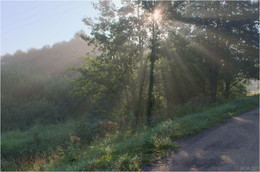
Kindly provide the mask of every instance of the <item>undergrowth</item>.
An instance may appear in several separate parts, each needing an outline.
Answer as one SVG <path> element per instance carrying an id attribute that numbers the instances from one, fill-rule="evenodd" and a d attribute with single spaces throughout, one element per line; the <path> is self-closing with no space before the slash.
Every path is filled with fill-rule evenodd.
<path id="1" fill-rule="evenodd" d="M 141 170 L 141 166 L 150 164 L 154 161 L 168 154 L 170 150 L 177 151 L 179 146 L 174 142 L 178 139 L 194 135 L 210 127 L 218 125 L 226 119 L 259 106 L 259 99 L 257 95 L 229 101 L 223 104 L 214 104 L 204 111 L 185 115 L 178 118 L 166 120 L 150 128 L 146 127 L 137 130 L 123 131 L 115 131 L 108 133 L 103 137 L 97 137 L 89 144 L 83 144 L 79 137 L 73 132 L 68 136 L 73 125 L 77 123 L 64 124 L 58 127 L 54 126 L 46 128 L 36 128 L 26 132 L 18 131 L 7 132 L 2 135 L 2 170 L 66 170 L 70 171 L 81 170 L 91 171 L 98 170 L 107 170 L 126 171 L 130 170 L 137 171 Z M 34 153 L 34 156 L 25 156 L 32 153 Z M 47 150 L 50 146 L 54 149 Z M 34 134 L 37 130 L 40 134 Z M 40 149 L 40 153 L 35 153 Z M 29 149 L 33 152 L 28 152 Z M 56 145 L 55 147 L 50 145 Z"/>

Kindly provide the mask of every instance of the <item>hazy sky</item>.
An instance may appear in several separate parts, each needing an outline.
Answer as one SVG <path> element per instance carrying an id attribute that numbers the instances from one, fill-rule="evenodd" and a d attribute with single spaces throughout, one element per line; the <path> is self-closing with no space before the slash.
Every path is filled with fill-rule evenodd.
<path id="1" fill-rule="evenodd" d="M 92 7 L 91 2 L 98 2 L 96 1 L 84 0 L 86 1 L 16 1 L 1 1 L 1 55 L 8 53 L 13 53 L 20 49 L 26 51 L 31 48 L 40 48 L 46 45 L 52 45 L 57 42 L 70 40 L 74 35 L 77 32 L 83 29 L 83 30 L 87 31 L 87 28 L 81 20 L 85 17 L 93 17 L 97 15 L 96 11 Z"/>

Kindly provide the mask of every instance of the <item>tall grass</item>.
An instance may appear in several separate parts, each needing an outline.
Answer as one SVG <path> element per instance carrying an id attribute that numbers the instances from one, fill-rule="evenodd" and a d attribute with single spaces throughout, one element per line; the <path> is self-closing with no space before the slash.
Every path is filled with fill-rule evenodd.
<path id="1" fill-rule="evenodd" d="M 2 133 L 1 144 L 1 158 L 7 160 L 18 159 L 16 158 L 27 156 L 31 156 L 37 153 L 49 152 L 52 150 L 56 150 L 58 146 L 63 145 L 69 141 L 69 133 L 74 134 L 72 128 L 77 124 L 74 120 L 69 122 L 57 125 L 40 126 L 36 126 L 26 131 L 16 130 Z"/>
<path id="2" fill-rule="evenodd" d="M 40 128 L 25 132 L 10 132 L 3 135 L 2 140 L 2 153 L 6 156 L 11 155 L 18 150 L 22 152 L 18 155 L 23 155 L 23 150 L 26 149 L 28 143 L 36 143 L 37 139 L 32 134 L 32 132 L 39 131 L 43 132 L 39 137 L 47 148 L 55 143 L 60 144 L 67 143 L 65 146 L 54 149 L 48 154 L 44 154 L 35 156 L 31 159 L 22 158 L 18 162 L 11 159 L 2 158 L 2 170 L 61 170 L 86 170 L 90 171 L 95 170 L 121 170 L 119 171 L 133 170 L 137 171 L 141 169 L 141 165 L 147 165 L 163 156 L 167 155 L 168 150 L 178 150 L 178 145 L 174 142 L 178 139 L 194 135 L 210 127 L 218 125 L 226 119 L 232 117 L 241 113 L 259 106 L 259 97 L 257 95 L 238 99 L 222 104 L 214 104 L 205 111 L 191 114 L 183 114 L 183 116 L 175 119 L 170 119 L 150 128 L 146 127 L 138 130 L 122 131 L 116 131 L 106 135 L 104 138 L 100 137 L 96 137 L 89 145 L 83 144 L 73 133 L 69 139 L 68 134 L 72 125 L 78 125 L 75 123 L 70 123 L 59 126 L 50 126 L 47 128 Z M 61 138 L 68 138 L 65 141 Z M 17 165 L 11 166 L 12 163 Z M 46 151 L 48 149 L 42 149 Z"/>

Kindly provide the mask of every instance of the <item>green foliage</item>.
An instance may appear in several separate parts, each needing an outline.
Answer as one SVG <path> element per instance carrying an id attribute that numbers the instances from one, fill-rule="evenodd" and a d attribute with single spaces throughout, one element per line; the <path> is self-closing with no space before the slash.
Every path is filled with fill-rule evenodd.
<path id="1" fill-rule="evenodd" d="M 79 137 L 71 135 L 71 133 L 69 133 L 70 140 L 68 146 L 64 149 L 63 154 L 64 152 L 64 157 L 63 161 L 69 163 L 70 163 L 78 159 L 79 158 L 80 150 L 80 141 L 81 139 Z"/>
<path id="2" fill-rule="evenodd" d="M 36 69 L 32 69 L 28 63 L 19 63 L 16 61 L 10 61 L 10 62 L 2 66 L 2 78 L 1 113 L 2 125 L 1 127 L 2 131 L 20 129 L 25 130 L 30 128 L 36 124 L 46 124 L 62 122 L 72 117 L 72 113 L 79 107 L 80 98 L 75 98 L 70 94 L 72 87 L 71 82 L 77 75 L 65 70 L 63 74 L 56 75 L 50 76 L 52 75 L 37 74 Z"/>
<path id="3" fill-rule="evenodd" d="M 2 73 L 2 92 L 1 103 L 2 133 L 2 170 L 116 170 L 120 171 L 135 170 L 140 170 L 140 164 L 148 164 L 166 154 L 168 150 L 177 150 L 174 140 L 193 135 L 218 124 L 225 119 L 258 106 L 258 96 L 243 98 L 231 101 L 227 100 L 246 95 L 246 86 L 251 78 L 259 78 L 258 49 L 258 9 L 255 2 L 197 2 L 191 3 L 187 1 L 173 2 L 138 2 L 124 1 L 122 8 L 116 8 L 114 4 L 109 1 L 101 1 L 93 6 L 101 15 L 95 19 L 84 18 L 83 22 L 91 28 L 91 36 L 85 35 L 82 31 L 81 36 L 89 45 L 93 45 L 93 51 L 81 58 L 82 64 L 74 67 L 74 71 L 64 71 L 68 66 L 80 63 L 68 58 L 61 60 L 62 55 L 57 55 L 56 49 L 64 51 L 71 55 L 77 53 L 70 49 L 68 44 L 55 45 L 53 48 L 45 47 L 39 51 L 34 50 L 24 53 L 19 52 L 12 56 L 3 58 Z M 154 30 L 148 17 L 160 6 L 162 21 L 157 23 L 153 22 Z M 45 58 L 36 58 L 38 51 L 48 54 Z M 149 127 L 143 125 L 150 119 L 153 125 Z M 146 111 L 152 112 L 147 119 L 144 115 Z M 241 17 L 247 17 L 249 20 L 233 20 Z M 153 36 L 151 47 L 148 37 Z M 223 10 L 225 15 L 220 14 L 219 9 Z M 147 101 L 150 106 L 147 111 Z M 215 104 L 208 104 L 216 100 Z M 147 78 L 151 77 L 150 84 Z"/>
<path id="4" fill-rule="evenodd" d="M 140 162 L 137 156 L 136 156 L 132 158 L 129 157 L 128 154 L 124 154 L 126 155 L 119 156 L 118 160 L 115 164 L 114 170 L 115 169 L 117 171 L 137 171 L 141 170 L 139 168 L 139 164 Z"/>
<path id="5" fill-rule="evenodd" d="M 213 102 L 221 95 L 228 99 L 246 94 L 246 81 L 256 76 L 259 71 L 255 70 L 258 63 L 256 59 L 258 55 L 258 46 L 254 44 L 255 40 L 247 39 L 250 34 L 254 39 L 257 34 L 256 25 L 251 23 L 256 21 L 255 15 L 258 10 L 255 3 L 239 2 L 198 2 L 194 3 L 182 2 L 159 2 L 124 2 L 122 7 L 118 8 L 111 2 L 101 2 L 94 4 L 94 8 L 99 12 L 100 16 L 95 19 L 86 18 L 82 21 L 91 28 L 91 36 L 86 35 L 82 32 L 81 36 L 90 44 L 95 46 L 95 54 L 81 59 L 83 63 L 77 70 L 82 76 L 77 82 L 75 94 L 91 98 L 93 107 L 98 106 L 96 109 L 99 114 L 116 114 L 120 112 L 127 116 L 134 114 L 134 122 L 140 125 L 146 120 L 161 118 L 153 116 L 159 113 L 173 114 L 172 109 L 176 106 L 186 104 L 193 98 L 201 95 L 210 97 Z M 244 11 L 248 11 L 249 21 L 238 26 L 232 17 L 242 17 Z M 150 20 L 155 10 L 159 10 L 162 21 Z M 232 4 L 242 11 L 240 14 L 233 11 Z M 171 22 L 175 19 L 183 22 L 184 27 L 180 27 L 178 22 Z M 249 25 L 248 35 L 242 34 Z M 226 36 L 225 31 L 230 32 L 232 39 Z M 227 13 L 223 17 L 218 8 Z M 214 18 L 208 19 L 207 15 L 214 14 Z M 145 110 L 149 115 L 144 118 Z M 193 108 L 191 112 L 196 112 L 197 108 Z M 149 36 L 151 41 L 147 40 Z"/>
<path id="6" fill-rule="evenodd" d="M 18 164 L 14 160 L 10 159 L 2 158 L 2 169 L 15 169 L 34 170 L 38 169 L 45 170 L 82 170 L 90 171 L 97 170 L 101 171 L 105 170 L 134 171 L 139 171 L 141 164 L 145 165 L 150 163 L 167 154 L 170 149 L 175 151 L 178 149 L 178 145 L 176 145 L 175 140 L 196 134 L 212 126 L 218 125 L 226 119 L 234 116 L 253 108 L 258 107 L 259 103 L 259 95 L 237 99 L 224 103 L 215 103 L 202 112 L 187 114 L 173 120 L 168 120 L 160 123 L 152 128 L 144 128 L 140 130 L 117 131 L 113 132 L 112 130 L 110 134 L 103 138 L 97 137 L 88 145 L 81 145 L 81 139 L 73 134 L 68 135 L 72 125 L 76 125 L 75 123 L 67 124 L 59 127 L 62 132 L 65 128 L 69 130 L 63 132 L 67 137 L 67 145 L 59 148 L 41 159 L 35 159 L 31 162 L 23 161 L 23 164 Z M 29 137 L 21 134 L 27 132 L 18 132 L 17 135 L 9 136 L 10 140 L 9 144 L 2 144 L 2 151 L 8 145 L 14 149 L 19 149 L 14 145 L 10 144 L 13 138 L 24 138 Z M 39 128 L 34 130 L 34 132 L 39 130 L 47 134 L 47 132 L 52 130 L 55 128 L 44 127 L 46 128 Z M 62 133 L 57 134 L 55 133 L 52 139 L 55 140 L 58 135 Z M 7 135 L 3 135 L 5 141 L 8 139 Z M 10 164 L 14 161 L 17 166 Z M 38 135 L 41 140 L 43 135 Z M 23 147 L 28 143 L 24 143 L 21 147 Z"/>
<path id="7" fill-rule="evenodd" d="M 1 149 L 2 147 L 1 156 L 3 158 L 9 160 L 15 159 L 20 157 L 33 155 L 40 152 L 48 152 L 52 150 L 57 149 L 58 146 L 63 144 L 69 141 L 69 133 L 73 133 L 73 130 L 70 130 L 78 123 L 71 121 L 66 123 L 57 125 L 40 126 L 36 126 L 26 131 L 15 130 L 2 133 L 1 142 Z"/>
<path id="8" fill-rule="evenodd" d="M 78 137 L 82 139 L 81 140 L 87 143 L 93 142 L 92 141 L 96 138 L 103 138 L 108 134 L 118 129 L 118 125 L 116 122 L 108 121 L 103 121 L 95 119 L 91 119 L 87 120 L 82 120 L 79 125 L 75 127 L 75 132 Z"/>
<path id="9" fill-rule="evenodd" d="M 31 127 L 33 125 L 39 123 L 43 124 L 50 123 L 50 121 L 62 121 L 58 118 L 63 118 L 58 115 L 57 107 L 58 106 L 50 102 L 45 99 L 41 99 L 37 101 L 30 101 L 22 103 L 18 103 L 18 102 L 14 100 L 11 104 L 6 104 L 4 103 L 8 103 L 3 97 L 4 106 L 3 104 L 2 119 L 3 123 L 2 128 L 2 130 L 10 130 L 15 129 L 18 127 L 21 129 L 27 129 Z M 19 126 L 17 125 L 19 122 Z"/>

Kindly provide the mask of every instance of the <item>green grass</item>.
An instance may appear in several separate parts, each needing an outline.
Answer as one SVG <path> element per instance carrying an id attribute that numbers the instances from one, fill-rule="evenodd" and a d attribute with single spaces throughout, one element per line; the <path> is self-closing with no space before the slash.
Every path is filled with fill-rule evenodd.
<path id="1" fill-rule="evenodd" d="M 43 154 L 35 156 L 31 159 L 23 159 L 19 161 L 18 165 L 11 167 L 11 160 L 2 160 L 2 169 L 29 170 L 86 170 L 90 171 L 97 170 L 118 170 L 122 171 L 131 170 L 139 171 L 142 165 L 146 165 L 166 155 L 169 150 L 177 151 L 178 145 L 174 143 L 178 139 L 194 135 L 210 127 L 215 126 L 221 123 L 226 119 L 255 108 L 259 106 L 259 99 L 257 95 L 229 101 L 223 104 L 217 104 L 211 105 L 206 111 L 185 115 L 175 119 L 162 122 L 151 128 L 144 128 L 140 130 L 130 131 L 124 131 L 112 133 L 104 138 L 97 138 L 89 145 L 80 145 L 80 141 L 71 139 L 67 146 L 52 151 L 48 154 Z M 73 123 L 62 126 L 52 126 L 55 128 L 43 128 L 33 129 L 27 132 L 9 132 L 2 135 L 2 154 L 8 155 L 19 150 L 22 152 L 18 155 L 23 155 L 23 151 L 28 149 L 27 143 L 31 143 L 31 147 L 38 139 L 33 138 L 32 132 L 39 131 L 43 133 L 39 138 L 45 138 L 41 142 L 49 142 L 46 147 L 53 145 L 55 141 L 51 143 L 52 140 L 62 140 L 64 138 L 68 138 L 68 134 Z M 61 138 L 57 138 L 59 135 Z"/>
<path id="2" fill-rule="evenodd" d="M 66 123 L 57 125 L 40 126 L 36 126 L 26 131 L 18 131 L 20 130 L 6 132 L 2 133 L 1 137 L 1 155 L 2 159 L 4 159 L 8 161 L 22 157 L 30 156 L 36 154 L 36 153 L 49 152 L 56 149 L 58 145 L 62 145 L 65 143 L 69 142 L 69 133 L 73 134 L 73 130 L 70 129 L 75 126 L 76 122 L 75 121 L 71 121 Z"/>

